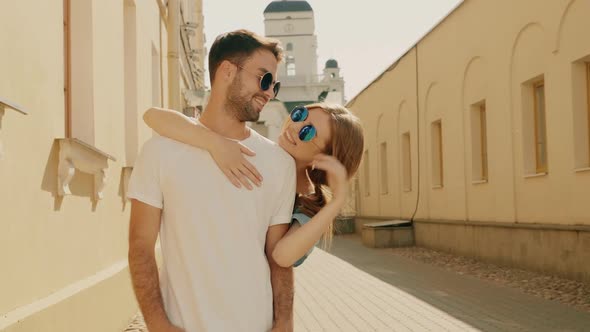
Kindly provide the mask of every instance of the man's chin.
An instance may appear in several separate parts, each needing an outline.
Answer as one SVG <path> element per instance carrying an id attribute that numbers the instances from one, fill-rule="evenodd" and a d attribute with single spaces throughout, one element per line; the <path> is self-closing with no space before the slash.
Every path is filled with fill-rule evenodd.
<path id="1" fill-rule="evenodd" d="M 254 119 L 249 121 L 258 121 L 258 120 L 263 109 L 264 108 L 257 105 L 251 108 L 248 113 L 248 114 Z"/>
<path id="2" fill-rule="evenodd" d="M 258 104 L 256 108 L 254 109 L 256 109 L 258 114 L 260 114 L 263 110 L 265 105 L 260 105 Z"/>
<path id="3" fill-rule="evenodd" d="M 260 113 L 253 113 L 249 114 L 247 121 L 252 122 L 256 122 L 258 121 L 260 117 Z"/>

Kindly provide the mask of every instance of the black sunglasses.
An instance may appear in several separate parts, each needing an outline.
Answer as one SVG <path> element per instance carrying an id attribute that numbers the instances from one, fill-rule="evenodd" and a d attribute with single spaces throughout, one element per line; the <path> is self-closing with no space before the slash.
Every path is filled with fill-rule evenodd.
<path id="1" fill-rule="evenodd" d="M 317 129 L 311 124 L 303 126 L 300 130 L 298 134 L 299 139 L 304 142 L 310 142 L 314 144 L 319 150 L 323 150 L 319 146 L 312 141 L 313 138 L 317 136 Z M 290 115 L 290 119 L 294 122 L 301 122 L 306 120 L 310 111 L 304 106 L 297 106 L 291 111 Z"/>
<path id="2" fill-rule="evenodd" d="M 274 81 L 273 79 L 273 75 L 269 72 L 264 73 L 266 74 L 261 75 L 251 72 L 247 70 L 242 66 L 238 65 L 238 69 L 239 68 L 247 72 L 260 78 L 260 86 L 261 90 L 266 91 L 272 86 L 275 99 L 279 92 L 281 84 L 279 81 Z"/>

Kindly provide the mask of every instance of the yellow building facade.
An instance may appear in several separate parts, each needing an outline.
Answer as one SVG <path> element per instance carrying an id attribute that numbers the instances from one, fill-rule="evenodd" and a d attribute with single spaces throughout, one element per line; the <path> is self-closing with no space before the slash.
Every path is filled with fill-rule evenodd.
<path id="1" fill-rule="evenodd" d="M 0 257 L 3 266 L 0 276 L 0 331 L 122 331 L 138 309 L 130 282 L 127 260 L 127 238 L 130 206 L 125 199 L 126 185 L 140 147 L 152 134 L 143 124 L 141 117 L 144 110 L 153 105 L 170 107 L 190 114 L 202 105 L 205 54 L 201 0 L 54 0 L 41 2 L 21 1 L 3 2 L 0 6 L 0 42 L 3 46 L 0 61 Z"/>
<path id="2" fill-rule="evenodd" d="M 366 149 L 363 164 L 358 175 L 357 227 L 373 220 L 412 219 L 416 244 L 503 264 L 527 268 L 590 282 L 590 118 L 590 19 L 590 0 L 534 1 L 506 1 L 467 0 L 463 3 L 351 101 L 347 105 L 362 119 L 366 132 Z"/>

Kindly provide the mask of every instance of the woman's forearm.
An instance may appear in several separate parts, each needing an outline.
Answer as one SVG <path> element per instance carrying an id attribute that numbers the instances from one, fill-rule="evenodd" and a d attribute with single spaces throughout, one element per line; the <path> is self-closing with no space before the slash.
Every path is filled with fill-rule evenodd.
<path id="1" fill-rule="evenodd" d="M 322 236 L 328 230 L 329 226 L 338 215 L 344 203 L 344 199 L 334 199 L 325 206 L 308 222 L 301 227 L 292 226 L 292 228 L 276 245 L 273 252 L 273 257 L 277 264 L 284 267 L 291 266 L 308 252 Z"/>
<path id="2" fill-rule="evenodd" d="M 188 117 L 181 113 L 173 110 L 169 110 L 160 108 L 152 107 L 145 112 L 143 116 L 144 122 L 159 135 L 196 147 L 210 151 L 213 140 L 217 138 L 217 134 L 202 126 L 199 126 Z"/>

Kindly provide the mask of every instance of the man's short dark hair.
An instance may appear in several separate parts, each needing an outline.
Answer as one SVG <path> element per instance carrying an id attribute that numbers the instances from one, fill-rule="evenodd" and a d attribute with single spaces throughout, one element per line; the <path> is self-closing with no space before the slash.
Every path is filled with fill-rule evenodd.
<path id="1" fill-rule="evenodd" d="M 215 74 L 220 64 L 225 60 L 240 65 L 257 50 L 262 49 L 272 52 L 278 62 L 282 61 L 283 55 L 283 50 L 278 40 L 260 36 L 250 31 L 243 29 L 225 33 L 218 36 L 212 45 L 209 54 L 209 72 L 211 84 L 214 80 Z"/>

